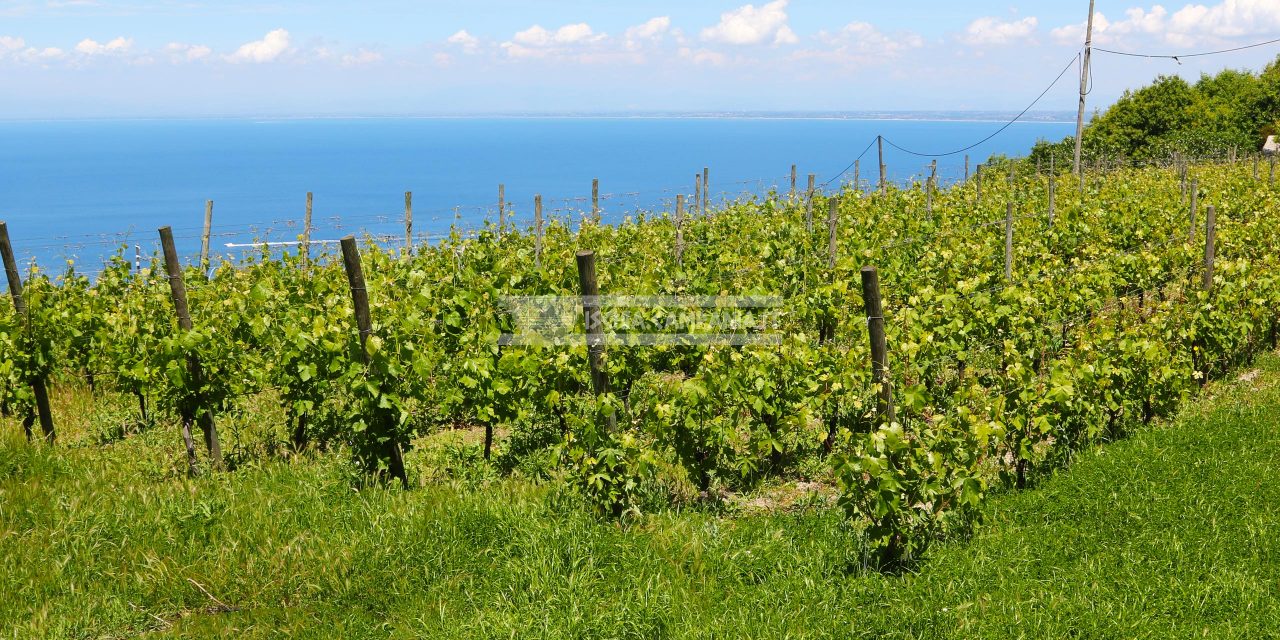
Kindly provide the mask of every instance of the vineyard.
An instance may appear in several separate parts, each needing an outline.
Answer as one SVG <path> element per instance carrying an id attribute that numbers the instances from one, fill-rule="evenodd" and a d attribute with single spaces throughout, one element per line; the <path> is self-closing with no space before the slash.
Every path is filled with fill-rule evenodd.
<path id="1" fill-rule="evenodd" d="M 0 313 L 0 408 L 34 440 L 60 442 L 42 397 L 79 384 L 137 407 L 128 433 L 174 424 L 174 468 L 185 474 L 232 473 L 256 457 L 291 457 L 313 449 L 346 451 L 373 481 L 414 486 L 413 446 L 423 437 L 453 429 L 484 430 L 477 452 L 498 472 L 567 484 L 604 517 L 626 519 L 685 500 L 708 500 L 780 477 L 832 478 L 845 516 L 859 527 L 874 561 L 888 567 L 920 557 L 931 542 L 968 531 L 991 489 L 1025 486 L 1078 452 L 1171 412 L 1205 383 L 1276 344 L 1280 280 L 1280 189 L 1248 163 L 1207 164 L 1050 176 L 1025 161 L 987 166 L 986 175 L 942 190 L 929 179 L 905 188 L 778 193 L 709 210 L 680 201 L 668 211 L 639 212 L 616 226 L 564 218 L 520 230 L 497 225 L 408 250 L 345 242 L 342 253 L 270 252 L 208 272 L 171 254 L 138 268 L 120 253 L 101 274 L 26 272 L 22 295 Z M 690 298 L 767 297 L 778 301 L 765 326 L 735 327 L 736 335 L 768 335 L 770 342 L 669 340 L 640 346 L 615 333 L 594 340 L 505 342 L 518 329 L 508 298 L 556 296 L 597 311 L 600 296 Z M 224 428 L 221 419 L 263 399 L 284 408 L 285 421 L 262 442 Z M 660 324 L 671 309 L 648 309 L 648 319 Z M 684 334 L 709 333 L 711 325 L 680 327 Z M 578 332 L 594 328 L 578 313 Z"/>

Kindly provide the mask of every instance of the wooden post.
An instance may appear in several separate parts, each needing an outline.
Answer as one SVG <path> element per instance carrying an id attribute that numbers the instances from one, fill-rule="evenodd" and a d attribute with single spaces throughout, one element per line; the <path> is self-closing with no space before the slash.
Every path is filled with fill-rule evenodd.
<path id="1" fill-rule="evenodd" d="M 808 179 L 806 201 L 806 231 L 812 234 L 813 226 L 812 222 L 813 202 L 815 192 L 816 174 L 808 174 Z"/>
<path id="2" fill-rule="evenodd" d="M 675 234 L 675 252 L 677 264 L 682 266 L 682 257 L 684 246 L 683 229 L 685 200 L 684 199 L 684 194 L 677 194 L 676 199 Z"/>
<path id="3" fill-rule="evenodd" d="M 982 199 L 982 185 L 983 165 L 979 163 L 976 167 L 975 175 L 976 191 L 976 204 L 980 207 Z"/>
<path id="4" fill-rule="evenodd" d="M 702 183 L 703 189 L 703 199 L 702 208 L 704 217 L 709 211 L 709 195 L 710 191 L 709 178 L 709 168 L 704 166 Z"/>
<path id="5" fill-rule="evenodd" d="M 9 237 L 6 222 L 0 222 L 0 251 L 16 315 L 23 322 L 23 330 L 30 333 L 28 309 L 23 294 L 23 285 Z M 31 377 L 30 382 L 36 403 L 36 410 L 46 441 L 50 444 L 55 444 L 56 436 L 45 379 L 42 374 Z M 28 415 L 24 420 L 26 421 L 28 439 L 31 435 L 29 425 L 32 417 Z"/>
<path id="6" fill-rule="evenodd" d="M 593 178 L 592 185 L 592 218 L 594 222 L 599 223 L 601 220 L 601 212 L 599 202 L 599 178 Z"/>
<path id="7" fill-rule="evenodd" d="M 829 200 L 828 233 L 829 231 L 828 256 L 828 268 L 832 270 L 836 269 L 837 249 L 837 231 L 838 217 L 839 197 L 833 195 Z"/>
<path id="8" fill-rule="evenodd" d="M 695 189 L 694 198 L 692 203 L 691 210 L 695 211 L 701 206 L 702 198 L 702 177 L 700 173 L 695 173 Z"/>
<path id="9" fill-rule="evenodd" d="M 877 416 L 881 424 L 890 424 L 896 421 L 895 410 L 892 398 L 892 389 L 888 379 L 887 346 L 882 306 L 877 269 L 872 266 L 864 266 L 861 270 L 861 277 L 865 310 L 868 326 L 872 359 L 872 372 L 873 382 L 878 388 Z"/>
<path id="10" fill-rule="evenodd" d="M 505 198 L 505 184 L 498 184 L 498 207 L 499 217 L 498 236 L 501 240 L 505 227 L 505 211 L 506 207 Z"/>
<path id="11" fill-rule="evenodd" d="M 367 347 L 367 341 L 372 332 L 367 290 L 356 240 L 353 235 L 347 235 L 340 240 L 344 265 L 352 297 L 354 311 L 359 337 L 359 360 L 367 366 L 369 362 Z M 403 459 L 402 451 L 389 422 L 392 417 L 380 411 L 373 419 L 376 436 L 385 439 L 383 451 L 391 476 L 400 480 L 403 488 L 408 489 L 409 485 Z"/>
<path id="12" fill-rule="evenodd" d="M 535 195 L 535 268 L 541 270 L 541 259 L 543 239 L 542 195 Z"/>
<path id="13" fill-rule="evenodd" d="M 795 202 L 797 194 L 797 165 L 792 164 L 790 174 L 790 185 L 789 200 L 793 203 Z"/>
<path id="14" fill-rule="evenodd" d="M 412 194 L 409 190 L 404 193 L 405 203 L 405 210 L 404 214 L 405 222 L 405 246 L 404 255 L 411 255 L 413 247 L 412 230 L 413 223 L 412 214 Z"/>
<path id="15" fill-rule="evenodd" d="M 1012 281 L 1013 240 L 1014 229 L 1013 224 L 1014 203 L 1008 203 L 1005 222 L 1005 275 L 1006 281 Z"/>
<path id="16" fill-rule="evenodd" d="M 1216 253 L 1216 211 L 1213 205 L 1206 207 L 1206 231 L 1204 261 L 1203 278 L 1202 284 L 1205 291 L 1212 292 L 1213 288 L 1214 265 Z"/>
<path id="17" fill-rule="evenodd" d="M 313 196 L 312 192 L 307 192 L 302 236 L 301 249 L 303 256 L 305 262 L 310 263 L 310 240 L 312 225 Z"/>
<path id="18" fill-rule="evenodd" d="M 932 188 L 937 188 L 937 159 L 932 159 L 930 167 L 930 177 L 929 181 Z"/>
<path id="19" fill-rule="evenodd" d="M 1077 120 L 1074 144 L 1074 172 L 1083 179 L 1082 142 L 1084 130 L 1084 118 L 1086 107 L 1086 99 L 1089 89 L 1092 35 L 1095 10 L 1095 0 L 1090 0 L 1084 47 L 1081 63 L 1081 71 Z"/>
<path id="20" fill-rule="evenodd" d="M 197 357 L 193 354 L 188 356 L 188 370 L 195 387 L 192 398 L 183 401 L 179 408 L 183 427 L 183 438 L 188 450 L 188 458 L 192 471 L 197 469 L 190 427 L 193 422 L 199 422 L 211 460 L 215 468 L 222 467 L 222 455 L 212 413 L 212 407 L 205 406 L 198 390 L 203 384 L 203 371 Z M 185 332 L 192 329 L 193 325 L 189 312 L 181 268 L 170 227 L 166 225 L 158 230 L 161 242 L 173 302 L 180 330 Z"/>
<path id="21" fill-rule="evenodd" d="M 879 188 L 882 195 L 887 194 L 886 166 L 884 161 L 883 144 L 883 137 L 878 135 L 877 141 L 879 156 Z"/>
<path id="22" fill-rule="evenodd" d="M 209 255 L 211 231 L 211 224 L 214 204 L 213 200 L 207 200 L 205 210 L 201 249 L 200 260 L 201 273 L 207 276 L 209 267 Z"/>
<path id="23" fill-rule="evenodd" d="M 964 182 L 968 183 L 970 176 L 970 160 L 969 155 L 966 154 L 964 158 Z"/>
<path id="24" fill-rule="evenodd" d="M 860 180 L 860 159 L 854 161 L 854 179 L 853 184 L 855 193 L 860 193 L 861 189 Z"/>
<path id="25" fill-rule="evenodd" d="M 1195 232 L 1197 223 L 1198 203 L 1198 179 L 1192 179 L 1191 184 L 1191 188 L 1190 201 L 1191 199 L 1190 210 L 1189 239 L 1194 243 L 1195 237 Z"/>
<path id="26" fill-rule="evenodd" d="M 583 304 L 584 323 L 587 339 L 590 370 L 594 394 L 598 397 L 609 393 L 609 386 L 605 362 L 605 353 L 600 300 L 595 267 L 595 253 L 590 250 L 581 250 L 576 253 L 576 258 Z M 616 429 L 616 416 L 610 415 L 608 422 L 609 431 Z"/>

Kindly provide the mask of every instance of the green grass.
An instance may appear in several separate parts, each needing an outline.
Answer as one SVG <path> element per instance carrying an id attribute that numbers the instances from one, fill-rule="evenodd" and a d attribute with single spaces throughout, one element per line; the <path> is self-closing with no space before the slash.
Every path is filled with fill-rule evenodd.
<path id="1" fill-rule="evenodd" d="M 1280 357 L 1261 357 L 1257 378 L 1219 383 L 1172 421 L 1079 456 L 1070 468 L 1038 482 L 1034 489 L 993 497 L 973 539 L 939 545 L 910 573 L 887 577 L 861 568 L 858 537 L 820 500 L 788 511 L 668 512 L 623 527 L 594 519 L 571 497 L 549 486 L 514 479 L 439 483 L 410 491 L 360 489 L 340 457 L 246 464 L 235 471 L 192 480 L 184 479 L 177 435 L 169 426 L 102 446 L 68 426 L 67 443 L 55 449 L 26 445 L 17 426 L 6 422 L 0 440 L 0 632 L 10 637 L 202 637 L 235 634 L 245 637 L 616 638 L 850 638 L 1257 638 L 1275 635 L 1280 608 L 1280 482 Z M 115 414 L 74 397 L 61 410 L 86 424 Z"/>

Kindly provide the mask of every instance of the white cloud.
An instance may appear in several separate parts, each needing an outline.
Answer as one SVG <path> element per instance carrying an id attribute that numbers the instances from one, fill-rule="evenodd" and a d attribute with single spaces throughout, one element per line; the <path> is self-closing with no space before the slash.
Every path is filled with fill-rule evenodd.
<path id="1" fill-rule="evenodd" d="M 759 7 L 748 4 L 731 11 L 723 13 L 719 23 L 701 30 L 701 38 L 705 41 L 737 45 L 754 45 L 772 41 L 773 44 L 795 44 L 799 39 L 787 24 L 788 18 L 786 11 L 789 0 L 775 0 Z"/>
<path id="2" fill-rule="evenodd" d="M 381 53 L 360 49 L 354 53 L 343 55 L 341 59 L 341 64 L 345 67 L 361 66 L 378 62 L 383 60 L 383 56 Z"/>
<path id="3" fill-rule="evenodd" d="M 1224 0 L 1214 5 L 1189 4 L 1172 13 L 1162 5 L 1153 5 L 1149 8 L 1135 7 L 1126 10 L 1122 20 L 1110 21 L 1100 12 L 1094 14 L 1094 42 L 1104 45 L 1122 43 L 1140 47 L 1146 40 L 1176 46 L 1191 46 L 1208 43 L 1218 43 L 1245 36 L 1271 35 L 1280 29 L 1280 0 Z M 1083 43 L 1086 25 L 1082 22 L 1053 29 L 1050 36 L 1059 43 L 1077 45 Z"/>
<path id="4" fill-rule="evenodd" d="M 672 32 L 670 18 L 666 16 L 653 18 L 641 24 L 630 27 L 624 32 L 623 45 L 627 51 L 637 52 L 643 49 L 648 45 L 655 45 L 660 43 L 669 35 L 679 35 Z"/>
<path id="5" fill-rule="evenodd" d="M 78 43 L 75 48 L 75 52 L 89 56 L 93 56 L 111 54 L 123 54 L 128 52 L 132 48 L 133 40 L 128 38 L 118 37 L 104 44 L 87 38 Z"/>
<path id="6" fill-rule="evenodd" d="M 823 31 L 818 33 L 815 39 L 823 46 L 798 50 L 790 57 L 794 60 L 818 60 L 847 65 L 872 63 L 895 58 L 905 51 L 922 47 L 925 41 L 919 34 L 908 31 L 897 32 L 892 35 L 886 34 L 870 23 L 862 22 L 852 22 L 834 33 Z"/>
<path id="7" fill-rule="evenodd" d="M 683 47 L 678 50 L 678 55 L 682 58 L 700 65 L 722 66 L 728 63 L 728 57 L 722 53 L 703 48 L 697 49 L 692 49 L 687 47 Z"/>
<path id="8" fill-rule="evenodd" d="M 534 25 L 527 29 L 516 33 L 511 41 L 503 42 L 500 46 L 511 58 L 537 58 L 570 54 L 578 48 L 603 42 L 607 39 L 607 34 L 596 34 L 587 23 L 578 23 L 563 26 L 553 31 L 547 29 L 539 25 Z"/>
<path id="9" fill-rule="evenodd" d="M 290 45 L 290 33 L 281 27 L 266 34 L 263 39 L 243 44 L 232 54 L 225 58 L 231 62 L 245 62 L 264 63 L 274 60 L 287 51 Z"/>
<path id="10" fill-rule="evenodd" d="M 21 37 L 5 36 L 0 36 L 0 57 L 12 52 L 18 51 L 22 49 L 26 46 L 25 40 Z"/>
<path id="11" fill-rule="evenodd" d="M 23 60 L 39 62 L 45 62 L 63 58 L 66 54 L 62 49 L 55 47 L 51 47 L 40 49 L 33 47 L 29 47 L 16 56 Z"/>
<path id="12" fill-rule="evenodd" d="M 170 56 L 171 61 L 176 62 L 189 62 L 204 59 L 210 56 L 212 51 L 208 46 L 179 43 L 169 43 L 164 48 L 164 52 Z"/>
<path id="13" fill-rule="evenodd" d="M 473 54 L 477 52 L 479 47 L 479 39 L 468 32 L 467 30 L 463 29 L 450 36 L 446 41 L 449 44 L 457 46 L 465 53 L 469 54 Z"/>
<path id="14" fill-rule="evenodd" d="M 1020 20 L 1002 21 L 994 17 L 980 17 L 969 24 L 964 33 L 960 37 L 961 42 L 972 45 L 1000 45 L 1027 39 L 1035 33 L 1039 20 L 1035 17 L 1028 17 Z"/>

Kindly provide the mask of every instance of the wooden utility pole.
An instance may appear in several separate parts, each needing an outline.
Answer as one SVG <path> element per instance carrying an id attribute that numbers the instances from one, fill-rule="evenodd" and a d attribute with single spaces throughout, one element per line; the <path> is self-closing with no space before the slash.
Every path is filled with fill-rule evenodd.
<path id="1" fill-rule="evenodd" d="M 1087 93 L 1089 89 L 1088 85 L 1091 56 L 1092 33 L 1095 8 L 1095 0 L 1090 0 L 1085 42 L 1082 60 L 1077 121 L 1075 140 L 1073 170 L 1079 177 L 1083 178 L 1083 171 L 1081 159 L 1082 153 L 1082 142 Z"/>
<path id="2" fill-rule="evenodd" d="M 0 221 L 0 250 L 16 315 L 22 323 L 23 330 L 30 333 L 29 316 L 23 292 L 23 285 L 7 230 L 7 223 Z M 47 442 L 52 445 L 55 441 L 55 432 L 45 378 L 41 375 L 35 375 L 30 381 L 36 404 L 37 414 Z M 30 439 L 30 417 L 28 416 L 23 425 L 27 427 L 27 434 Z"/>

